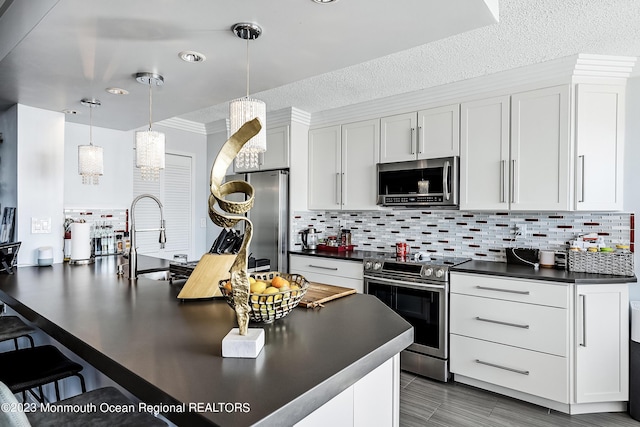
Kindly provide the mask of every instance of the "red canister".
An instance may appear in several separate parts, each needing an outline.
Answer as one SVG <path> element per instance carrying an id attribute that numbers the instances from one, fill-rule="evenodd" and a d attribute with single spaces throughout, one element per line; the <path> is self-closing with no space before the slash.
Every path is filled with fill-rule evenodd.
<path id="1" fill-rule="evenodd" d="M 399 257 L 406 257 L 408 253 L 408 245 L 405 243 L 397 243 L 396 246 L 396 256 Z"/>

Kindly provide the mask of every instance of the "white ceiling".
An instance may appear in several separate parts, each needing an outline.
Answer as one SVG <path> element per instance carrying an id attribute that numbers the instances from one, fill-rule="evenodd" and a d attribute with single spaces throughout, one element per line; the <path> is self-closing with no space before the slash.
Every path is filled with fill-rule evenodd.
<path id="1" fill-rule="evenodd" d="M 51 110 L 83 109 L 79 101 L 87 96 L 102 100 L 102 108 L 94 114 L 94 125 L 119 129 L 131 129 L 148 123 L 148 87 L 137 83 L 132 76 L 137 72 L 152 71 L 164 76 L 165 84 L 154 93 L 154 121 L 186 114 L 245 95 L 247 44 L 230 30 L 233 24 L 246 21 L 258 23 L 263 29 L 263 35 L 250 43 L 251 75 L 251 93 L 270 90 L 307 78 L 343 68 L 497 22 L 487 3 L 494 4 L 498 0 L 458 0 L 454 2 L 415 0 L 374 1 L 370 0 L 340 0 L 333 4 L 317 4 L 309 0 L 135 0 L 7 0 L 8 7 L 0 19 L 0 99 L 5 105 L 19 103 Z M 194 50 L 204 54 L 208 59 L 200 64 L 186 63 L 177 58 L 182 50 Z M 130 91 L 128 96 L 111 96 L 104 89 L 113 85 Z M 194 119 L 205 123 L 221 118 L 212 113 L 199 112 Z M 87 117 L 69 117 L 69 121 L 85 122 Z"/>
<path id="2" fill-rule="evenodd" d="M 245 95 L 246 42 L 234 36 L 229 28 L 236 22 L 251 21 L 260 24 L 265 32 L 258 40 L 250 42 L 251 74 L 251 93 L 267 103 L 268 112 L 292 106 L 311 113 L 430 87 L 579 53 L 640 56 L 640 0 L 499 0 L 499 23 L 494 23 L 498 0 L 340 0 L 330 5 L 318 5 L 309 0 L 165 0 L 161 1 L 33 0 L 0 0 L 0 42 L 0 109 L 17 102 L 56 111 L 72 108 L 85 114 L 66 117 L 71 122 L 88 123 L 88 115 L 79 102 L 82 97 L 99 97 L 103 105 L 94 115 L 94 125 L 125 130 L 141 127 L 148 121 L 148 88 L 135 82 L 133 73 L 152 70 L 165 76 L 165 85 L 154 91 L 154 121 L 175 117 L 206 124 L 228 117 L 228 100 Z M 208 56 L 203 64 L 189 64 L 177 59 L 180 50 L 196 50 Z M 103 89 L 116 85 L 132 92 L 126 96 L 112 96 Z"/>

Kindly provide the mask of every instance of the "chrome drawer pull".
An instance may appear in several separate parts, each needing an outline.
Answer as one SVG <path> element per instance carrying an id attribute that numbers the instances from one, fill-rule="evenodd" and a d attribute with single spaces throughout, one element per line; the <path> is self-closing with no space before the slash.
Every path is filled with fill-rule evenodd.
<path id="1" fill-rule="evenodd" d="M 503 366 L 487 362 L 482 361 L 478 359 L 475 360 L 476 363 L 496 368 L 501 369 L 520 374 L 525 375 L 529 375 L 531 371 L 520 370 Z"/>
<path id="2" fill-rule="evenodd" d="M 496 291 L 510 293 L 525 295 L 529 295 L 531 291 L 522 291 L 506 289 L 497 288 L 480 286 L 481 285 L 477 285 L 476 287 L 477 289 L 486 290 Z"/>
<path id="3" fill-rule="evenodd" d="M 530 326 L 528 325 L 519 324 L 501 321 L 482 318 L 480 317 L 475 317 L 475 319 L 479 321 L 498 324 L 502 325 L 515 327 L 525 329 L 529 329 Z"/>
<path id="4" fill-rule="evenodd" d="M 329 267 L 313 265 L 308 265 L 309 267 L 316 268 L 324 269 L 328 270 L 332 270 L 336 271 L 339 269 L 335 267 Z"/>

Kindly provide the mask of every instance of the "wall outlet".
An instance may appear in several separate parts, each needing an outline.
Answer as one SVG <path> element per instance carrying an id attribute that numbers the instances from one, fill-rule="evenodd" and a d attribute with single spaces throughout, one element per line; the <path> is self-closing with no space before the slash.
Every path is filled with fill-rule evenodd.
<path id="1" fill-rule="evenodd" d="M 527 233 L 527 224 L 525 223 L 521 224 L 517 224 L 514 226 L 514 230 L 513 233 L 517 236 L 515 237 L 519 236 L 526 237 Z"/>
<path id="2" fill-rule="evenodd" d="M 346 220 L 342 219 L 340 219 L 339 222 L 339 228 L 341 229 L 346 228 Z"/>
<path id="3" fill-rule="evenodd" d="M 200 227 L 202 228 L 206 228 L 206 218 L 201 218 L 200 221 Z"/>

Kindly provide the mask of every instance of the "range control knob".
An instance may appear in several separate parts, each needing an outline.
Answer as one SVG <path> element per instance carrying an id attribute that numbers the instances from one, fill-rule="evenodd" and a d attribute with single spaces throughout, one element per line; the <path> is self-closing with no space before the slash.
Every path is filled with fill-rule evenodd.
<path id="1" fill-rule="evenodd" d="M 433 269 L 431 268 L 427 268 L 424 273 L 425 275 L 425 276 L 429 277 L 432 276 L 433 272 Z"/>
<path id="2" fill-rule="evenodd" d="M 444 270 L 442 269 L 437 269 L 435 274 L 437 278 L 442 278 L 444 275 Z"/>
<path id="3" fill-rule="evenodd" d="M 372 266 L 372 262 L 370 261 L 365 261 L 364 265 L 364 269 L 366 270 L 370 270 Z"/>
<path id="4" fill-rule="evenodd" d="M 373 266 L 373 269 L 376 270 L 380 270 L 382 267 L 382 263 L 380 262 L 375 262 Z"/>

